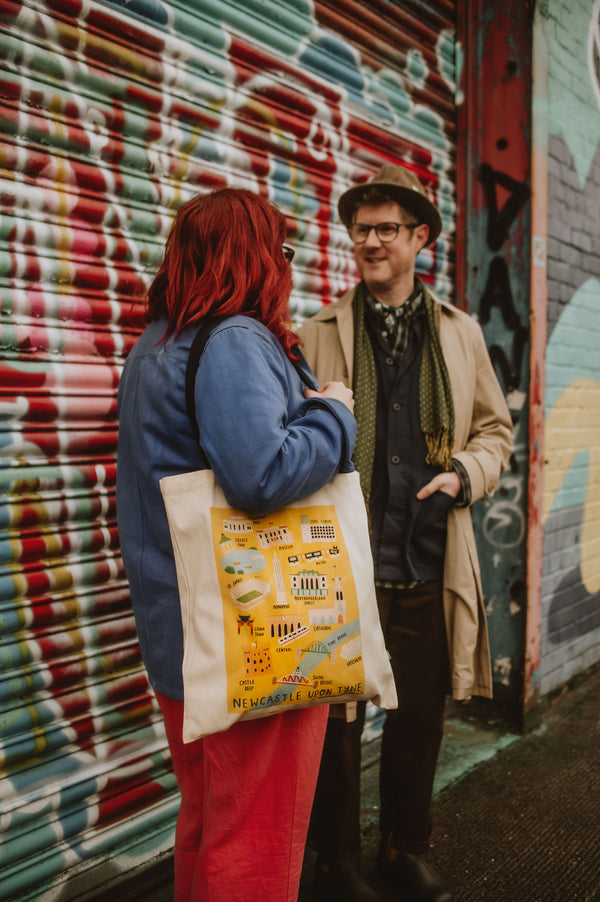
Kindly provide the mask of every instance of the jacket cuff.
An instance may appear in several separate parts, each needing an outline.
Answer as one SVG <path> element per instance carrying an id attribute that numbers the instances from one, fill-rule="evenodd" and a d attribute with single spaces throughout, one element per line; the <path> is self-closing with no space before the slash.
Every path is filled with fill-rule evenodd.
<path id="1" fill-rule="evenodd" d="M 472 495 L 470 479 L 466 469 L 458 459 L 454 458 L 452 460 L 452 467 L 459 477 L 461 484 L 461 490 L 455 501 L 455 505 L 460 508 L 467 508 L 471 503 Z"/>

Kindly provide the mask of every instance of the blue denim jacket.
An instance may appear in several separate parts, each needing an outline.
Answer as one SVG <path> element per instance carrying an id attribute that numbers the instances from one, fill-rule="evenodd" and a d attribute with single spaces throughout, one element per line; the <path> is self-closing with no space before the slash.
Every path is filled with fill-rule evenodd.
<path id="1" fill-rule="evenodd" d="M 195 406 L 202 449 L 231 506 L 262 514 L 314 493 L 340 472 L 349 472 L 357 427 L 350 411 L 338 400 L 304 399 L 301 379 L 272 333 L 262 324 L 246 316 L 234 316 L 216 326 L 205 348 L 196 375 Z M 166 321 L 151 322 L 133 347 L 124 366 L 118 394 L 120 424 L 117 471 L 117 513 L 122 555 L 129 586 L 143 660 L 153 687 L 172 698 L 183 698 L 182 676 L 183 640 L 175 567 L 169 530 L 159 485 L 160 478 L 206 467 L 186 412 L 185 374 L 189 350 L 198 327 L 191 327 L 163 342 Z"/>

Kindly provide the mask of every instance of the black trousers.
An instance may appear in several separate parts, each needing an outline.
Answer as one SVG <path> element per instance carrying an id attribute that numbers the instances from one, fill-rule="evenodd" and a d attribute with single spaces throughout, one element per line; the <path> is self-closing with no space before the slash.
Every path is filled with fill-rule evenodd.
<path id="1" fill-rule="evenodd" d="M 430 580 L 411 589 L 377 589 L 377 596 L 386 645 L 390 654 L 398 695 L 398 709 L 387 713 L 383 730 L 380 765 L 380 829 L 383 840 L 390 840 L 394 848 L 420 855 L 427 850 L 432 827 L 430 810 L 434 778 L 442 736 L 445 698 L 449 688 L 449 667 L 442 599 L 442 583 Z M 361 737 L 366 705 L 360 702 L 357 720 L 347 723 L 343 718 L 330 715 L 312 813 L 309 838 L 323 862 L 332 867 L 346 868 L 356 861 L 360 852 L 360 783 Z"/>

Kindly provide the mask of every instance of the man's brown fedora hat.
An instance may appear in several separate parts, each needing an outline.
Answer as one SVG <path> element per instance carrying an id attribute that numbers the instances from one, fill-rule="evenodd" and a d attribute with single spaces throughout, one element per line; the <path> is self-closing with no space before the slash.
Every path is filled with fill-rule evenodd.
<path id="1" fill-rule="evenodd" d="M 338 204 L 338 209 L 341 221 L 348 228 L 351 224 L 352 216 L 356 206 L 362 202 L 362 198 L 366 189 L 373 187 L 383 188 L 404 208 L 415 215 L 422 222 L 426 223 L 429 228 L 428 244 L 432 244 L 440 234 L 442 227 L 441 217 L 437 209 L 428 198 L 421 182 L 413 172 L 403 167 L 390 164 L 385 164 L 370 181 L 347 190 L 340 198 Z"/>

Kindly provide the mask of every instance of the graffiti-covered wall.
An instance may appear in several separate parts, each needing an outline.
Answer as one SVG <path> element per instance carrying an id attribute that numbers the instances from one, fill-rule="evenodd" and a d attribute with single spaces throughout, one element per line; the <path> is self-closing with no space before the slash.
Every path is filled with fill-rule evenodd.
<path id="1" fill-rule="evenodd" d="M 509 709 L 512 717 L 519 718 L 524 666 L 524 628 L 527 612 L 526 565 L 528 458 L 529 436 L 528 410 L 529 400 L 530 136 L 531 46 L 529 8 L 519 0 L 475 0 L 467 5 L 464 24 L 466 78 L 465 99 L 459 120 L 465 154 L 462 183 L 457 187 L 465 222 L 465 299 L 482 327 L 498 379 L 505 393 L 514 425 L 514 451 L 494 497 L 481 500 L 473 507 L 491 647 L 495 698 Z"/>
<path id="2" fill-rule="evenodd" d="M 540 690 L 546 693 L 600 658 L 600 1 L 576 0 L 568 5 L 549 0 L 545 9 L 545 36 L 548 71 L 548 294 L 543 493 L 544 545 L 542 597 L 542 652 L 539 673 Z"/>
<path id="3" fill-rule="evenodd" d="M 173 0 L 1 0 L 0 9 L 0 391 L 2 398 L 0 429 L 0 863 L 3 899 L 71 899 L 170 848 L 178 801 L 160 718 L 140 661 L 115 524 L 116 390 L 122 363 L 142 325 L 142 294 L 156 264 L 174 209 L 190 194 L 226 184 L 243 185 L 265 194 L 286 211 L 296 252 L 293 312 L 298 321 L 347 288 L 355 278 L 349 242 L 335 212 L 338 194 L 391 160 L 417 171 L 442 211 L 445 231 L 418 260 L 419 273 L 444 297 L 455 295 L 455 86 L 457 77 L 454 5 L 450 0 L 345 2 L 317 0 Z"/>

